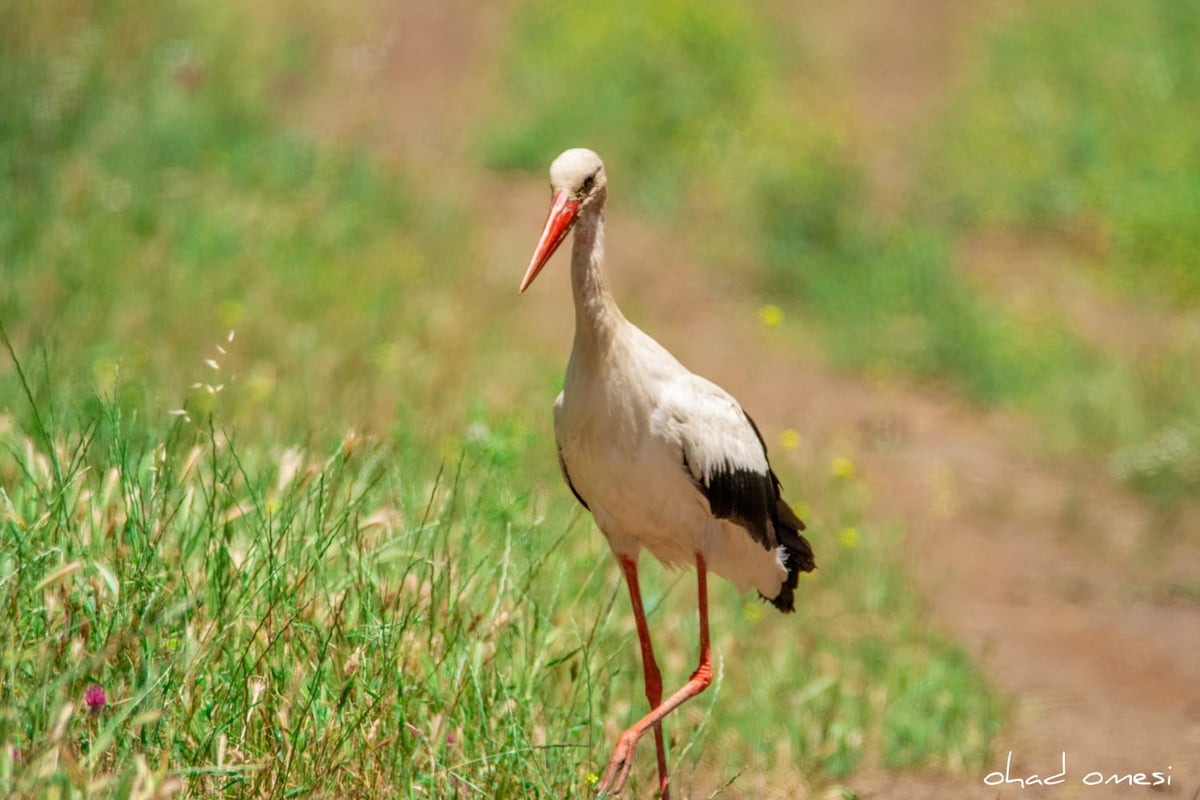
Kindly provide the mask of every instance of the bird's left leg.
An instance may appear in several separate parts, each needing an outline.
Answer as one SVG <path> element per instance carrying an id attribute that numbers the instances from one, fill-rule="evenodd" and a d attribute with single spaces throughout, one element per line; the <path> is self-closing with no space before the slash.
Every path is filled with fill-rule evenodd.
<path id="1" fill-rule="evenodd" d="M 699 665 L 686 684 L 621 735 L 600 786 L 600 794 L 617 793 L 622 789 L 632 769 L 632 756 L 637 743 L 649 727 L 659 725 L 665 716 L 688 700 L 704 691 L 711 683 L 713 675 L 708 622 L 706 567 L 703 555 L 696 553 L 700 636 L 700 652 Z M 665 797 L 665 778 L 662 785 Z"/>

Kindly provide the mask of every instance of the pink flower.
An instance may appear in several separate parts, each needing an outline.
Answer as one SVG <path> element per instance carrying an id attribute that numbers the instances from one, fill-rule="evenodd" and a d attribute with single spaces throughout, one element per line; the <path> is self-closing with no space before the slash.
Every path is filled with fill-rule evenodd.
<path id="1" fill-rule="evenodd" d="M 102 686 L 98 684 L 91 684 L 87 689 L 84 696 L 84 700 L 90 712 L 96 714 L 103 710 L 107 702 L 106 694 Z"/>

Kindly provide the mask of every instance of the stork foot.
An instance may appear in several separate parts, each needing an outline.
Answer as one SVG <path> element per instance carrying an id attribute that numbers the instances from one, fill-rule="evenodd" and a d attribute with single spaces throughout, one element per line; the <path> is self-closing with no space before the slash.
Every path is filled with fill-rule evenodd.
<path id="1" fill-rule="evenodd" d="M 598 798 L 619 794 L 627 781 L 632 769 L 634 752 L 642 733 L 635 727 L 624 732 L 619 738 L 598 789 Z"/>

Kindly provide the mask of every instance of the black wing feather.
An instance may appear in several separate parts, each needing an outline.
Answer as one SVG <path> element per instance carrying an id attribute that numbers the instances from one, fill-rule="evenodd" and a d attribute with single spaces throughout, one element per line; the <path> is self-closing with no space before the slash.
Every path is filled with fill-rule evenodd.
<path id="1" fill-rule="evenodd" d="M 585 509 L 590 511 L 588 504 L 576 489 L 571 480 L 564 460 L 560 449 L 557 454 L 561 471 L 564 479 L 572 493 L 578 501 Z"/>
<path id="2" fill-rule="evenodd" d="M 811 572 L 816 566 L 811 544 L 799 533 L 806 527 L 782 496 L 781 486 L 777 476 L 768 465 L 766 473 L 738 466 L 726 461 L 694 481 L 709 503 L 711 514 L 720 519 L 727 519 L 742 527 L 767 550 L 783 546 L 788 576 L 778 596 L 768 599 L 782 611 L 794 611 L 794 593 L 800 572 Z M 767 447 L 753 419 L 743 411 L 743 415 L 753 430 L 766 457 Z M 682 460 L 685 471 L 692 474 L 685 451 Z"/>

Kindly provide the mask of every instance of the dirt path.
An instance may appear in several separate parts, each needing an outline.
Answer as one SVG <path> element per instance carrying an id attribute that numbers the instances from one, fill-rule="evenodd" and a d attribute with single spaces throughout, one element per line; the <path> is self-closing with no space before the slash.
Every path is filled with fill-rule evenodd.
<path id="1" fill-rule="evenodd" d="M 1001 796 L 1126 796 L 1135 789 L 1083 786 L 1079 781 L 1093 769 L 1107 773 L 1168 772 L 1177 795 L 1200 790 L 1200 615 L 1194 605 L 1164 603 L 1164 589 L 1194 581 L 1198 560 L 1183 542 L 1168 556 L 1149 564 L 1142 553 L 1155 547 L 1156 513 L 1094 466 L 1083 462 L 1051 464 L 1038 454 L 1036 435 L 1018 420 L 979 415 L 923 392 L 881 391 L 824 376 L 811 387 L 809 425 L 827 431 L 888 429 L 904 432 L 881 449 L 863 435 L 861 456 L 879 508 L 902 517 L 915 551 L 914 572 L 922 578 L 938 619 L 974 650 L 998 685 L 1015 699 L 1015 722 L 997 746 L 1001 754 L 1013 750 L 1013 775 L 1057 773 L 1064 751 L 1068 762 L 1068 784 L 1054 789 L 1008 786 Z M 909 182 L 904 155 L 922 133 L 923 120 L 943 99 L 962 63 L 961 33 L 989 9 L 986 4 L 935 0 L 890 5 L 851 0 L 836 4 L 805 4 L 780 15 L 795 25 L 821 29 L 827 63 L 834 66 L 856 107 L 858 140 L 883 208 L 891 205 Z M 1042 306 L 1060 301 L 1066 322 L 1095 344 L 1126 355 L 1146 353 L 1194 330 L 1194 321 L 1150 316 L 1080 283 L 1079 258 L 1047 244 L 994 236 L 972 238 L 961 250 L 970 269 L 1011 300 L 1014 284 L 1040 292 Z"/>
<path id="2" fill-rule="evenodd" d="M 1035 435 L 1019 418 L 978 413 L 936 392 L 875 384 L 834 371 L 814 352 L 758 327 L 751 300 L 689 262 L 665 233 L 634 221 L 616 202 L 610 220 L 609 254 L 616 291 L 632 315 L 692 367 L 734 390 L 769 431 L 797 427 L 817 446 L 845 452 L 858 462 L 880 517 L 900 519 L 910 536 L 913 569 L 931 601 L 933 620 L 964 642 L 1015 705 L 1011 724 L 997 743 L 997 770 L 1013 752 L 1012 776 L 1057 773 L 1064 751 L 1068 760 L 1068 784 L 1054 788 L 985 787 L 982 776 L 963 780 L 869 772 L 851 782 L 862 797 L 1097 798 L 1135 796 L 1145 789 L 1083 786 L 1084 774 L 1170 773 L 1172 781 L 1164 796 L 1190 799 L 1200 784 L 1200 620 L 1196 605 L 1171 605 L 1163 588 L 1195 581 L 1196 557 L 1171 551 L 1152 564 L 1140 555 L 1156 523 L 1153 512 L 1088 462 L 1050 463 L 1039 452 Z M 485 13 L 463 0 L 442 3 L 380 6 L 379 21 L 348 65 L 335 99 L 324 98 L 321 128 L 332 135 L 365 135 L 386 153 L 413 165 L 423 179 L 444 181 L 476 214 L 484 256 L 476 291 L 494 307 L 511 294 L 530 247 L 529 219 L 540 221 L 546 198 L 542 181 L 502 180 L 477 172 L 470 149 L 471 115 L 485 113 L 507 3 L 490 5 Z M 809 3 L 777 13 L 791 24 L 820 30 L 823 45 L 858 107 L 850 109 L 876 142 L 864 144 L 884 206 L 906 185 L 904 144 L 946 85 L 965 12 L 951 0 L 924 0 L 875 15 L 879 5 L 854 0 L 833 5 Z M 570 315 L 564 270 L 550 270 L 522 303 L 521 314 L 510 317 L 515 347 L 567 349 Z M 621 264 L 656 263 L 654 281 L 637 278 Z"/>

